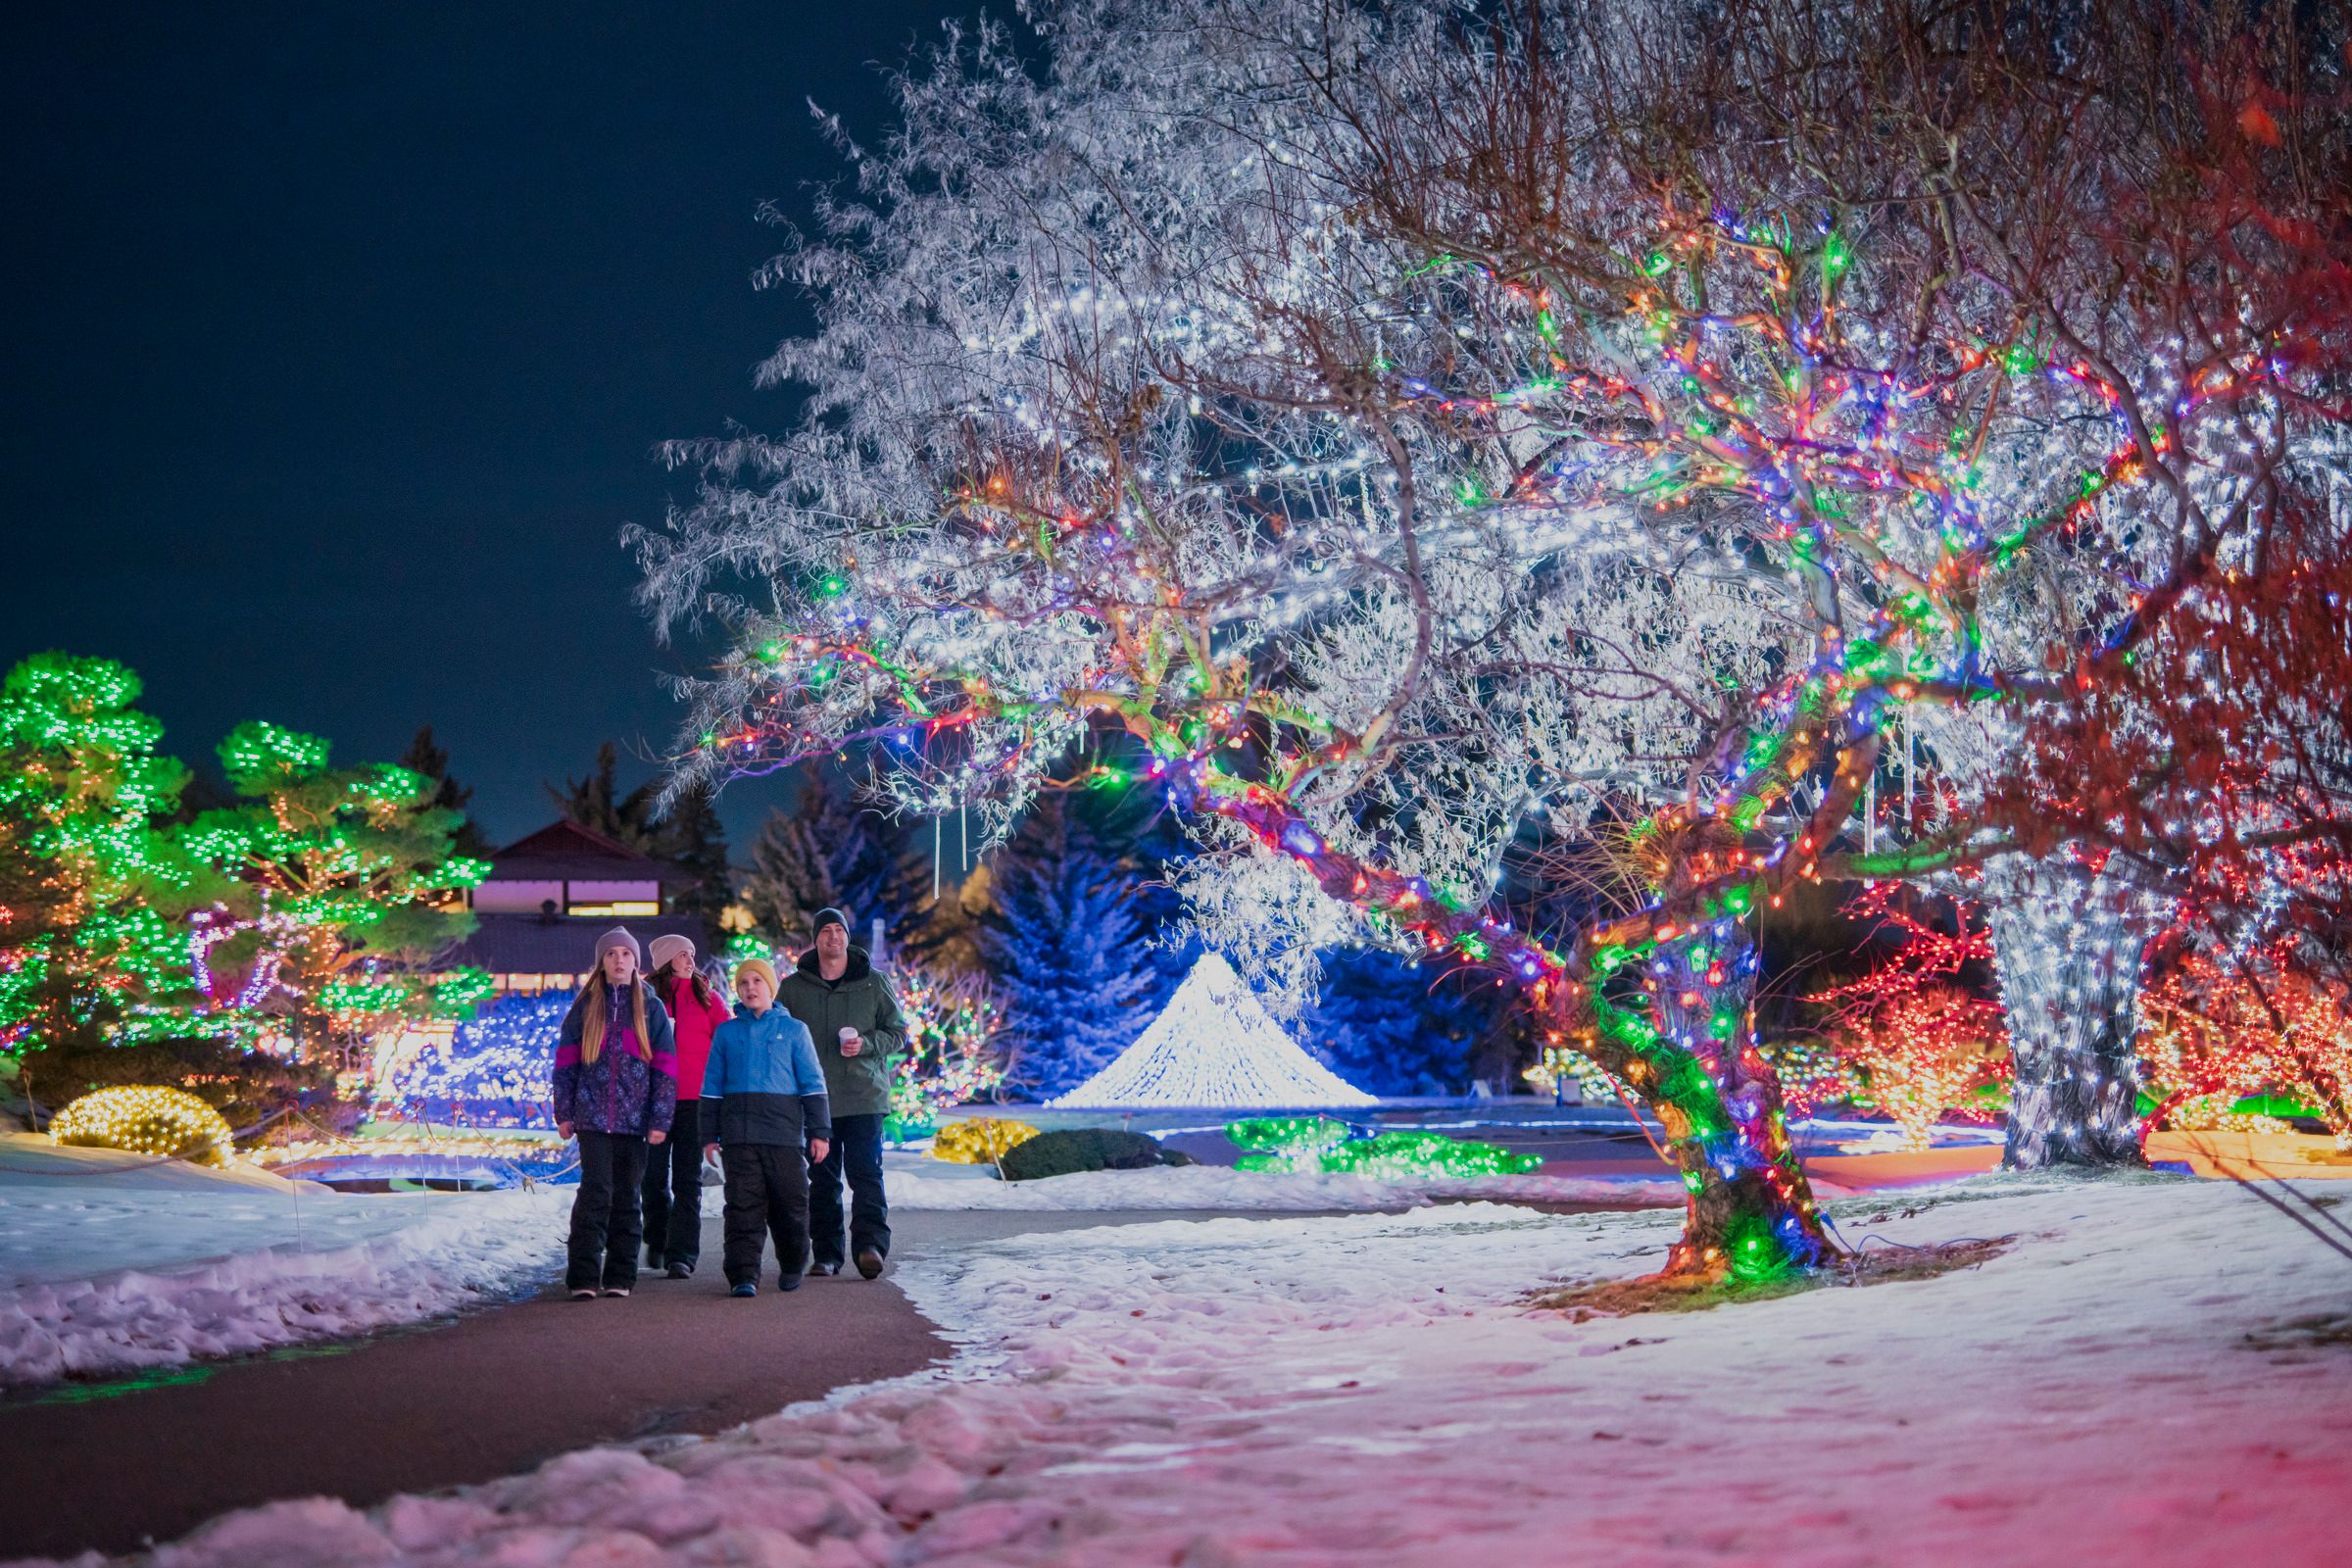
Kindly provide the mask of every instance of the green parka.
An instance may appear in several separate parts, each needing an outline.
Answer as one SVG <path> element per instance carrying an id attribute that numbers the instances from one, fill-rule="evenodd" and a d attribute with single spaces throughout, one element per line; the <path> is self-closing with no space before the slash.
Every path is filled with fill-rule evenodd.
<path id="1" fill-rule="evenodd" d="M 852 946 L 842 979 L 828 982 L 820 977 L 814 949 L 804 955 L 795 970 L 780 979 L 777 1002 L 809 1030 L 825 1079 L 832 1116 L 886 1114 L 895 1065 L 905 1050 L 906 1021 L 888 982 L 873 969 L 866 950 Z M 839 1032 L 845 1026 L 856 1028 L 864 1039 L 863 1050 L 854 1058 L 842 1055 Z"/>

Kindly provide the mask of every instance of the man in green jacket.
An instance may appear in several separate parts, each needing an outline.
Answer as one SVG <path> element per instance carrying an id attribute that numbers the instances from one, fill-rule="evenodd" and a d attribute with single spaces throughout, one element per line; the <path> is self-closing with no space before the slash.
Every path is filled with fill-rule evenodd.
<path id="1" fill-rule="evenodd" d="M 826 1156 L 810 1169 L 811 1274 L 838 1275 L 845 1259 L 842 1187 L 845 1171 L 853 1200 L 847 1227 L 849 1250 L 861 1276 L 870 1280 L 881 1274 L 890 1241 L 882 1161 L 882 1137 L 894 1070 L 906 1037 L 906 1022 L 893 993 L 864 951 L 850 945 L 848 921 L 838 909 L 826 908 L 815 918 L 815 946 L 781 982 L 776 1002 L 810 1031 L 825 1078 L 834 1135 Z"/>

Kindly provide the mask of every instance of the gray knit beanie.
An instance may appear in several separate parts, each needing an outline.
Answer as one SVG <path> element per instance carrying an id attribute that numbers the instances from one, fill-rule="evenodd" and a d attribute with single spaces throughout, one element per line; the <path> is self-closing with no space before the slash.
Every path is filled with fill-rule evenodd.
<path id="1" fill-rule="evenodd" d="M 812 926 L 812 935 L 820 934 L 827 925 L 840 925 L 847 931 L 849 923 L 845 915 L 837 908 L 828 907 L 821 910 L 815 915 Z"/>
<path id="2" fill-rule="evenodd" d="M 637 938 L 623 925 L 612 929 L 599 938 L 596 946 L 595 962 L 601 968 L 607 951 L 617 947 L 625 948 L 632 953 L 639 970 L 644 969 L 644 952 Z"/>

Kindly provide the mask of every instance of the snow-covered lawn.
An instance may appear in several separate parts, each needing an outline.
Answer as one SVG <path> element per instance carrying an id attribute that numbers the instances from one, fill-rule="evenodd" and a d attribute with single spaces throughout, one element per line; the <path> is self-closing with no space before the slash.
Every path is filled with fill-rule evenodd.
<path id="1" fill-rule="evenodd" d="M 183 1362 L 197 1357 L 251 1352 L 311 1339 L 360 1333 L 458 1309 L 547 1275 L 559 1253 L 566 1193 L 353 1196 L 245 1168 L 221 1171 L 97 1150 L 58 1149 L 42 1137 L 0 1136 L 0 1388 Z"/>
<path id="2" fill-rule="evenodd" d="M 999 1209 L 1037 1211 L 1151 1210 L 1154 1209 L 1293 1211 L 1396 1209 L 1425 1206 L 1441 1199 L 1504 1199 L 1634 1205 L 1683 1202 L 1684 1187 L 1676 1179 L 1632 1175 L 1624 1179 L 1557 1177 L 1535 1174 L 1469 1179 L 1394 1181 L 1348 1174 L 1299 1174 L 1255 1172 L 1206 1165 L 1087 1172 L 1021 1182 L 999 1181 L 991 1168 L 892 1157 L 888 1164 L 889 1200 L 894 1208 L 939 1210 Z"/>
<path id="3" fill-rule="evenodd" d="M 1841 1205 L 1845 1236 L 1908 1244 L 2009 1235 L 2011 1250 L 1977 1269 L 1930 1281 L 1819 1291 L 1701 1313 L 1574 1321 L 1519 1303 L 1530 1286 L 1630 1275 L 1654 1265 L 1677 1221 L 1673 1214 L 1547 1216 L 1489 1203 L 1331 1217 L 1152 1223 L 980 1243 L 906 1267 L 900 1280 L 966 1348 L 955 1366 L 665 1448 L 583 1450 L 510 1481 L 359 1512 L 320 1498 L 235 1514 L 156 1556 L 171 1568 L 323 1561 L 451 1564 L 1186 1565 L 1930 1564 L 2295 1566 L 2344 1561 L 2352 1449 L 2352 1265 L 2239 1188 L 2165 1177 L 2089 1186 L 1991 1179 L 1935 1196 L 1915 1217 L 1876 1220 L 1867 1201 Z M 790 1315 L 791 1303 L 765 1298 L 742 1309 Z"/>

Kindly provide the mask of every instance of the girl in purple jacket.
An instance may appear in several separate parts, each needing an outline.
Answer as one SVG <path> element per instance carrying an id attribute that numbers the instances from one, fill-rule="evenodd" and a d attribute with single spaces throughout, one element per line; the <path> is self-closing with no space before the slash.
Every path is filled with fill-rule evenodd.
<path id="1" fill-rule="evenodd" d="M 578 1140 L 581 1180 L 571 1214 L 566 1284 L 575 1300 L 606 1297 L 628 1297 L 635 1282 L 642 1237 L 640 1195 L 649 1147 L 665 1143 L 678 1094 L 672 1021 L 650 986 L 638 977 L 643 953 L 626 928 L 615 928 L 598 940 L 596 970 L 562 1022 L 551 1092 L 559 1132 Z"/>

